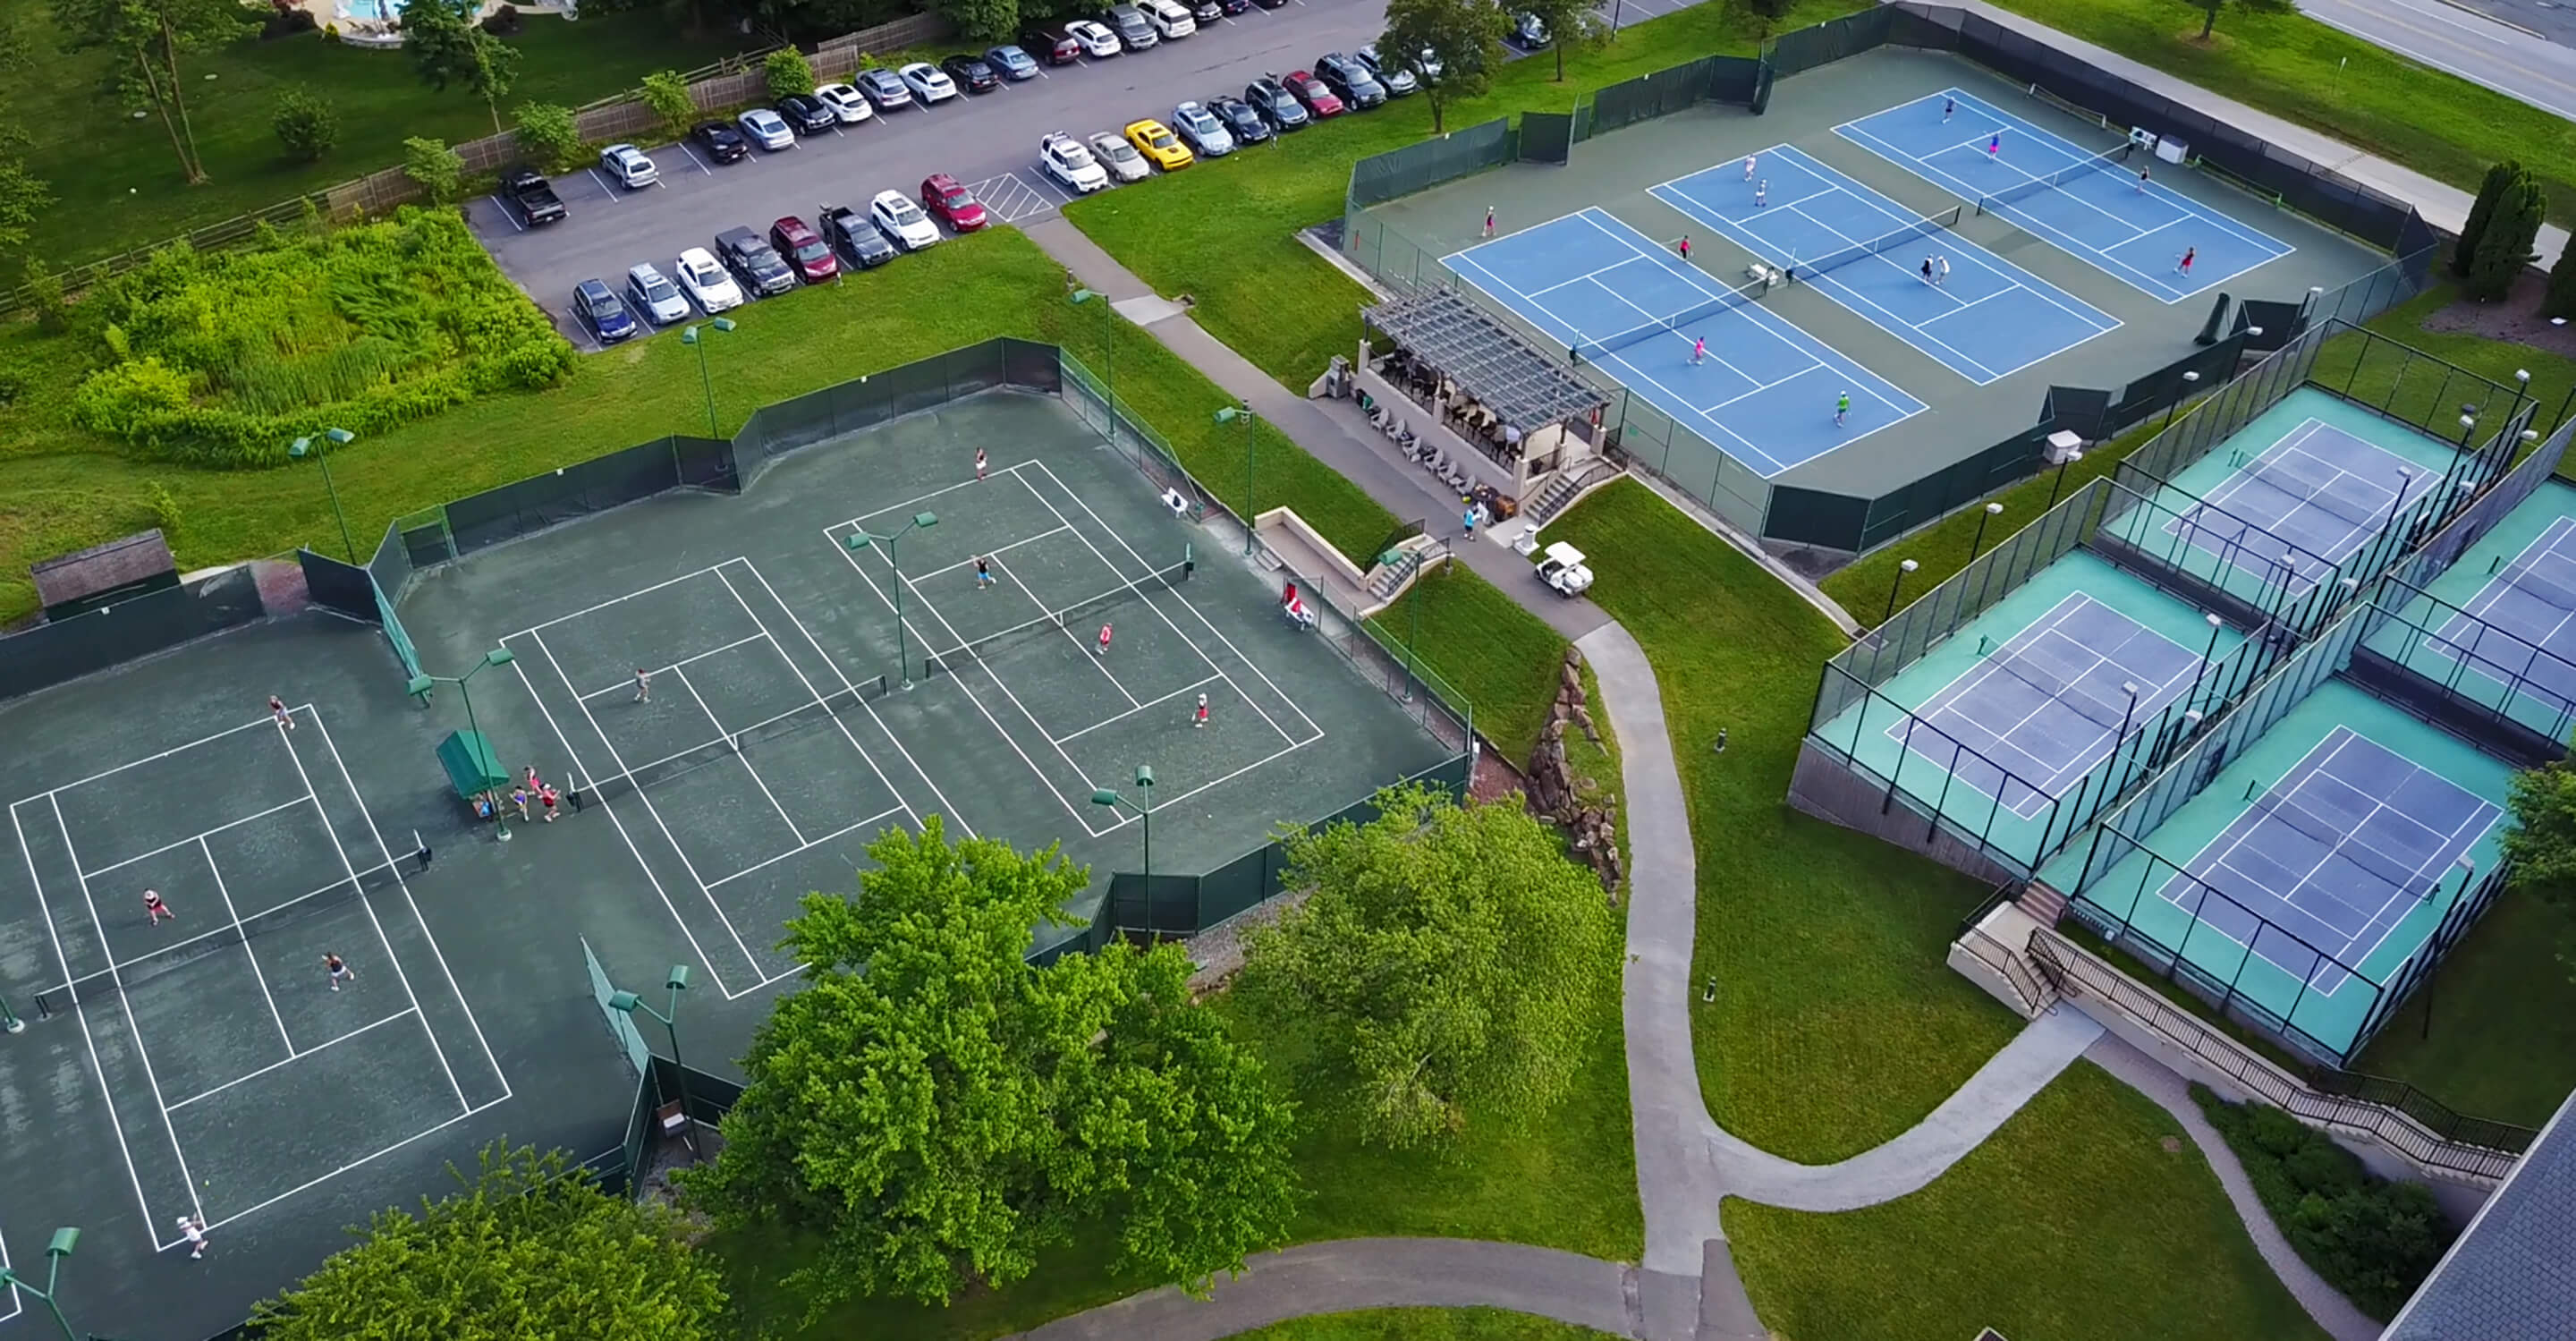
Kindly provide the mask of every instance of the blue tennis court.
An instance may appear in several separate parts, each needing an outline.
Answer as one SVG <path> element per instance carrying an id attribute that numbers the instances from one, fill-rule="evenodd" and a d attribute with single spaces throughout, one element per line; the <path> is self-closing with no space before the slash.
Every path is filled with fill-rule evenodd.
<path id="1" fill-rule="evenodd" d="M 1923 755 L 2025 819 L 2036 818 L 2054 798 L 2112 754 L 2123 728 L 2155 720 L 2157 713 L 2189 691 L 2202 666 L 2200 655 L 2082 592 L 2075 592 L 1998 647 L 1982 648 L 1980 661 L 1886 732 L 1911 752 Z M 1956 754 L 1952 741 L 1976 752 L 1982 759 Z"/>
<path id="2" fill-rule="evenodd" d="M 1951 88 L 1835 127 L 1838 135 L 1995 214 L 2169 304 L 2226 283 L 2296 248 L 2140 175 L 2141 168 L 2184 171 L 2118 145 L 2108 150 L 2079 145 L 1960 90 Z M 2187 274 L 2179 263 L 2187 254 L 2193 259 Z"/>
<path id="3" fill-rule="evenodd" d="M 2533 694 L 2559 714 L 2576 711 L 2576 519 L 2557 517 L 2434 635 L 2425 640 L 2427 649 L 2446 659 L 2463 663 L 2492 679 Z"/>
<path id="4" fill-rule="evenodd" d="M 1651 188 L 1652 195 L 1756 255 L 1979 385 L 1987 385 L 2120 326 L 2118 320 L 1949 230 L 1960 208 L 1926 218 L 1792 146 L 1782 144 L 1752 155 L 1750 181 L 1744 163 L 1722 164 Z"/>
<path id="5" fill-rule="evenodd" d="M 2166 521 L 2164 531 L 2272 582 L 2309 586 L 2322 579 L 2440 482 L 2430 470 L 2342 429 L 2310 417 L 2260 452 L 2238 451 L 2232 461 L 2239 468 L 2201 501 Z"/>
<path id="6" fill-rule="evenodd" d="M 1763 307 L 1755 290 L 1732 290 L 1611 215 L 1593 207 L 1447 256 L 1444 264 L 1588 362 L 1601 366 L 1649 403 L 1768 478 L 1924 411 L 1924 403 Z M 1848 394 L 1850 411 L 1837 423 L 1837 400 Z M 1706 360 L 1693 362 L 1695 341 L 1706 340 Z"/>
<path id="7" fill-rule="evenodd" d="M 2340 724 L 2161 887 L 2161 896 L 2312 988 L 2331 994 L 2347 976 L 2320 957 L 2320 951 L 2345 965 L 2362 965 L 2413 909 L 2429 901 L 2467 864 L 2471 849 L 2503 815 L 2499 807 Z M 2256 915 L 2304 940 L 2313 951 L 2281 936 L 2257 936 Z M 2206 897 L 2203 884 L 2241 905 Z"/>

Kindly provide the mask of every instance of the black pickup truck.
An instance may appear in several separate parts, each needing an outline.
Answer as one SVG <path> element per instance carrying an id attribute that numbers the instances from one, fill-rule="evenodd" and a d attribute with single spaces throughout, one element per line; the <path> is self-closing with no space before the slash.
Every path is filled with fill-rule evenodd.
<path id="1" fill-rule="evenodd" d="M 529 168 L 518 168 L 505 173 L 499 181 L 499 192 L 516 207 L 527 225 L 540 226 L 562 221 L 567 215 L 566 208 L 544 176 Z"/>
<path id="2" fill-rule="evenodd" d="M 796 275 L 774 248 L 749 227 L 738 227 L 718 234 L 714 240 L 719 259 L 747 288 L 760 296 L 774 296 L 794 289 L 798 282 Z"/>
<path id="3" fill-rule="evenodd" d="M 851 207 L 826 204 L 818 208 L 817 225 L 824 239 L 839 253 L 860 268 L 872 268 L 895 259 L 899 252 L 866 214 Z"/>

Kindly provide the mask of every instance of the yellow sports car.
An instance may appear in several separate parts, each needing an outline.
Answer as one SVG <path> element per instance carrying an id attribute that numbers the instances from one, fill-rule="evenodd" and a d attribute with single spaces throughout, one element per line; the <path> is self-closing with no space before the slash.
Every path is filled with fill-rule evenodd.
<path id="1" fill-rule="evenodd" d="M 1158 121 L 1146 119 L 1125 126 L 1125 137 L 1145 157 L 1166 171 L 1174 171 L 1187 166 L 1194 160 L 1194 156 L 1172 131 Z"/>

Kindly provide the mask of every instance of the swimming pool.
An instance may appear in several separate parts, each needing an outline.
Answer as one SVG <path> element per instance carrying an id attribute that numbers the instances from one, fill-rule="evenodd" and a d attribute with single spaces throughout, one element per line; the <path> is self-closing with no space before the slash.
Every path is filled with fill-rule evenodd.
<path id="1" fill-rule="evenodd" d="M 404 0 L 339 0 L 339 11 L 343 17 L 356 20 L 391 21 L 398 19 L 403 7 Z"/>

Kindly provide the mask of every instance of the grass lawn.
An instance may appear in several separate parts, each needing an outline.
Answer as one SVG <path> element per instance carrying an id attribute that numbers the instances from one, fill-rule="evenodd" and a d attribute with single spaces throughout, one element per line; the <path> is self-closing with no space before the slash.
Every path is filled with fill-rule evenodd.
<path id="1" fill-rule="evenodd" d="M 1516 768 L 1527 763 L 1557 686 L 1557 668 L 1568 640 L 1463 563 L 1445 563 L 1428 573 L 1405 597 L 1370 621 L 1384 639 L 1400 649 L 1414 636 L 1418 617 L 1419 655 L 1425 668 L 1472 699 L 1478 731 L 1494 742 Z"/>
<path id="2" fill-rule="evenodd" d="M 249 40 L 181 62 L 194 136 L 211 181 L 188 187 L 160 119 L 133 120 L 97 92 L 110 63 L 105 52 L 61 53 L 49 17 L 27 0 L 11 4 L 35 59 L 14 77 L 5 103 L 16 122 L 37 134 L 27 156 L 32 171 L 48 182 L 58 201 L 36 221 L 29 249 L 60 268 L 167 238 L 400 163 L 404 138 L 422 135 L 459 143 L 494 133 L 485 105 L 458 87 L 440 94 L 418 80 L 403 52 L 358 49 L 308 33 L 272 42 Z M 576 23 L 532 12 L 511 44 L 523 54 L 517 82 L 502 103 L 504 119 L 522 102 L 575 106 L 633 88 L 648 71 L 691 69 L 736 53 L 748 39 L 721 31 L 693 41 L 651 6 L 627 12 L 588 12 Z M 277 95 L 300 85 L 333 104 L 340 116 L 339 143 L 319 164 L 286 161 L 270 124 Z"/>
<path id="3" fill-rule="evenodd" d="M 2576 916 L 2525 893 L 2508 891 L 2448 957 L 2430 987 L 2410 998 L 2364 1051 L 2354 1069 L 2408 1081 L 2460 1113 L 2536 1128 L 2542 1126 L 2576 1085 L 2576 966 L 2557 957 L 2576 950 Z M 2428 1008 L 2433 1016 L 2428 1038 L 2424 1018 Z"/>
<path id="4" fill-rule="evenodd" d="M 2547 180 L 2554 220 L 2576 219 L 2576 124 L 2454 76 L 2436 71 L 2296 13 L 2255 13 L 2231 8 L 2220 16 L 2214 40 L 2206 46 L 2195 40 L 2203 19 L 2198 10 L 2160 0 L 1998 0 L 2007 9 L 2474 193 L 2493 161 L 2517 157 Z"/>
<path id="5" fill-rule="evenodd" d="M 1298 1319 L 1239 1334 L 1233 1341 L 1592 1341 L 1610 1334 L 1542 1318 L 1489 1308 L 1405 1308 L 1361 1311 Z"/>
<path id="6" fill-rule="evenodd" d="M 2010 1337 L 2143 1341 L 2188 1337 L 2284 1340 L 2324 1336 L 2259 1257 L 2202 1154 L 2168 1113 L 2088 1062 L 2078 1062 L 1943 1177 L 1909 1197 L 1860 1211 L 1822 1216 L 1728 1201 L 1724 1215 L 1736 1262 L 1765 1325 L 1786 1337 L 1862 1341 L 1970 1338 L 1989 1326 Z"/>
<path id="7" fill-rule="evenodd" d="M 1357 337 L 1354 312 L 1370 295 L 1294 239 L 1298 230 L 1341 215 L 1353 162 L 1425 138 L 1432 128 L 1428 103 L 1413 97 L 1362 117 L 1352 117 L 1135 188 L 1088 197 L 1066 207 L 1065 216 L 1163 295 L 1194 294 L 1194 320 L 1290 388 L 1299 391 Z M 1445 122 L 1453 130 L 1532 107 L 1563 107 L 1570 96 L 1714 53 L 1752 54 L 1756 21 L 1738 4 L 1703 4 L 1624 29 L 1613 46 L 1567 59 L 1567 83 L 1554 84 L 1552 57 L 1511 62 L 1499 69 L 1486 96 L 1446 109 Z M 1857 8 L 1846 0 L 1804 0 L 1773 28 L 1775 32 L 1807 26 Z"/>
<path id="8" fill-rule="evenodd" d="M 1591 556 L 1599 579 L 1591 594 L 1640 641 L 1658 674 L 1691 812 L 1700 888 L 1695 974 L 1716 979 L 1715 1003 L 1692 1002 L 1695 1049 L 1703 1095 L 1718 1124 L 1761 1147 L 1806 1163 L 1838 1161 L 1890 1139 L 1921 1119 L 2014 1034 L 2014 1017 L 1944 965 L 1952 926 L 1985 892 L 1969 878 L 1874 840 L 1794 814 L 1782 803 L 1823 660 L 1843 644 L 1825 618 L 1737 551 L 1633 481 L 1591 496 L 1550 527 Z M 1730 732 L 1726 754 L 1710 750 L 1720 728 Z"/>

